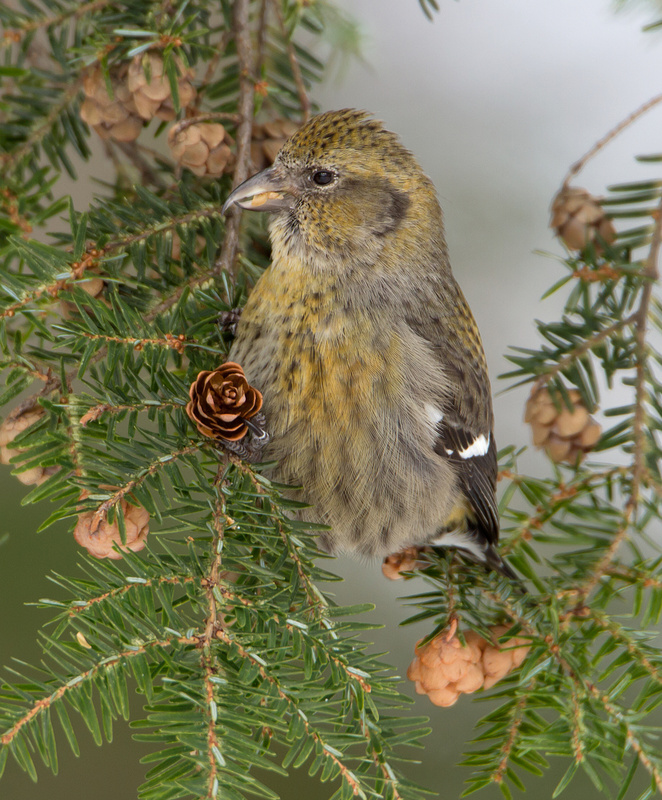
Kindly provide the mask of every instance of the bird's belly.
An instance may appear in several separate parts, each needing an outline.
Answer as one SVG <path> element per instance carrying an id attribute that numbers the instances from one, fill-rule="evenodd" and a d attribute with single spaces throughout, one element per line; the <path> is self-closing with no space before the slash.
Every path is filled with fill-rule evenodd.
<path id="1" fill-rule="evenodd" d="M 329 524 L 333 530 L 322 536 L 322 544 L 331 551 L 354 550 L 367 555 L 383 555 L 412 543 L 426 541 L 443 523 L 455 502 L 455 478 L 447 464 L 433 452 L 434 431 L 424 408 L 425 379 L 417 386 L 416 375 L 403 374 L 403 364 L 407 365 L 406 344 L 390 331 L 375 331 L 371 340 L 362 330 L 335 334 L 319 326 L 314 338 L 308 329 L 292 332 L 286 337 L 249 333 L 232 349 L 231 358 L 242 364 L 249 382 L 262 391 L 271 443 L 265 457 L 278 462 L 275 478 L 284 482 L 302 486 L 302 500 L 311 504 L 309 519 Z"/>

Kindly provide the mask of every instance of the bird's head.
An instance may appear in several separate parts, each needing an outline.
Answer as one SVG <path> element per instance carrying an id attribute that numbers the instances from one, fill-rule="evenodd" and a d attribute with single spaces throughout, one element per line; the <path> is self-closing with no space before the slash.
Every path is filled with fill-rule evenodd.
<path id="1" fill-rule="evenodd" d="M 410 152 L 403 146 L 395 134 L 387 130 L 365 111 L 342 110 L 320 114 L 301 127 L 283 146 L 272 166 L 249 179 L 232 192 L 224 207 L 224 211 L 233 205 L 250 210 L 273 212 L 271 232 L 274 255 L 298 255 L 303 257 L 359 260 L 369 264 L 376 259 L 388 241 L 404 228 L 414 238 L 425 226 L 427 233 L 436 229 L 441 238 L 441 214 L 433 187 Z"/>

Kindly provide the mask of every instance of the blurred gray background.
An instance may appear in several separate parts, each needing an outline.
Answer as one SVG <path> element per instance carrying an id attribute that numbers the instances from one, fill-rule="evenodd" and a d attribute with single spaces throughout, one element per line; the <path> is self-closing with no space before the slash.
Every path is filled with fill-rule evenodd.
<path id="1" fill-rule="evenodd" d="M 551 318 L 558 313 L 560 300 L 554 297 L 542 303 L 538 298 L 564 271 L 554 259 L 533 252 L 539 250 L 563 254 L 547 227 L 549 203 L 570 165 L 619 120 L 660 91 L 662 41 L 659 34 L 640 32 L 651 8 L 642 3 L 636 11 L 616 13 L 608 0 L 440 0 L 441 12 L 428 22 L 414 0 L 346 0 L 341 5 L 362 24 L 364 61 L 345 64 L 337 77 L 315 93 L 323 109 L 358 106 L 372 111 L 400 135 L 436 183 L 444 210 L 453 267 L 481 327 L 496 394 L 505 389 L 495 378 L 509 367 L 503 356 L 509 345 L 532 345 L 535 318 Z M 0 466 L 0 535 L 10 534 L 0 549 L 0 664 L 14 657 L 34 662 L 40 657 L 34 634 L 47 615 L 25 603 L 58 593 L 44 576 L 51 570 L 74 576 L 78 549 L 63 527 L 35 534 L 48 509 L 20 506 L 27 490 Z M 85 733 L 81 733 L 82 756 L 77 761 L 62 747 L 59 777 L 43 772 L 36 786 L 10 763 L 0 787 L 0 797 L 10 800 L 72 800 L 133 798 L 144 773 L 137 759 L 147 750 L 131 741 L 127 725 L 117 723 L 113 745 L 96 748 Z M 386 623 L 384 631 L 374 636 L 379 650 L 391 650 L 390 660 L 404 676 L 415 642 L 426 629 L 397 628 L 406 613 L 397 597 L 422 589 L 422 584 L 385 581 L 378 564 L 360 564 L 342 558 L 330 566 L 348 579 L 334 588 L 339 602 L 375 602 L 374 619 Z M 466 773 L 456 766 L 474 724 L 491 706 L 464 697 L 451 709 L 436 709 L 424 698 L 418 700 L 414 713 L 429 714 L 435 730 L 411 775 L 446 799 L 459 798 Z M 651 167 L 633 164 L 632 155 L 660 151 L 660 108 L 643 119 L 594 160 L 576 182 L 599 195 L 608 184 L 652 175 Z M 528 432 L 521 420 L 526 388 L 496 396 L 497 437 L 499 444 L 528 444 Z M 334 790 L 297 774 L 279 785 L 283 798 L 328 798 Z M 95 190 L 90 176 L 103 177 L 106 166 L 102 161 L 82 167 L 80 183 L 72 186 L 76 207 L 82 211 Z M 541 780 L 529 779 L 529 797 L 549 799 L 562 769 Z M 579 779 L 563 797 L 596 797 L 591 785 Z M 547 469 L 544 459 L 531 452 L 521 462 L 526 469 L 541 473 Z M 496 789 L 478 795 L 488 799 L 502 796 Z"/>

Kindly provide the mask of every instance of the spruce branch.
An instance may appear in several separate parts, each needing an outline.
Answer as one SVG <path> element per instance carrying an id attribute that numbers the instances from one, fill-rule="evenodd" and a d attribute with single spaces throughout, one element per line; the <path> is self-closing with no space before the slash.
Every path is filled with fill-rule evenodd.
<path id="1" fill-rule="evenodd" d="M 297 90 L 301 110 L 302 122 L 306 122 L 310 118 L 311 108 L 311 103 L 307 91 L 292 39 L 287 29 L 283 15 L 280 2 L 277 0 L 271 0 L 271 4 L 286 45 L 286 48 L 293 79 Z"/>
<path id="2" fill-rule="evenodd" d="M 0 153 L 0 175 L 6 176 L 17 168 L 25 158 L 29 156 L 37 145 L 45 139 L 61 116 L 70 106 L 82 89 L 82 78 L 78 78 L 56 87 L 63 90 L 57 101 L 53 103 L 47 115 L 31 130 L 23 144 L 11 152 Z"/>
<path id="3" fill-rule="evenodd" d="M 0 44 L 8 45 L 20 41 L 25 34 L 44 28 L 56 27 L 71 19 L 77 19 L 101 10 L 111 4 L 114 0 L 93 0 L 89 2 L 72 6 L 59 14 L 32 19 L 26 16 L 22 19 L 17 19 L 12 22 L 13 28 L 5 30 L 5 38 Z M 10 34 L 20 34 L 18 38 Z"/>
<path id="4" fill-rule="evenodd" d="M 249 174 L 251 137 L 253 118 L 255 85 L 254 80 L 254 67 L 249 26 L 249 0 L 235 0 L 233 8 L 233 26 L 239 72 L 239 97 L 237 106 L 239 119 L 237 134 L 237 152 L 232 187 L 234 189 L 246 180 Z M 225 236 L 219 257 L 215 265 L 216 275 L 226 272 L 233 275 L 239 242 L 239 229 L 241 214 L 238 208 L 234 207 L 229 213 L 226 223 Z"/>
<path id="5" fill-rule="evenodd" d="M 163 455 L 153 462 L 145 466 L 125 483 L 110 494 L 96 509 L 94 513 L 93 524 L 98 526 L 111 510 L 116 508 L 121 501 L 129 495 L 146 480 L 171 463 L 182 457 L 196 453 L 200 448 L 201 444 L 194 444 Z"/>
<path id="6" fill-rule="evenodd" d="M 146 642 L 127 650 L 102 659 L 89 668 L 71 677 L 51 693 L 35 702 L 26 712 L 17 718 L 11 728 L 0 736 L 0 744 L 9 746 L 23 729 L 37 717 L 45 713 L 70 692 L 74 691 L 82 684 L 91 680 L 100 673 L 105 672 L 124 661 L 150 652 L 152 648 L 167 648 L 172 646 L 175 641 L 181 644 L 191 644 L 193 640 L 181 637 L 175 640 L 171 638 Z"/>

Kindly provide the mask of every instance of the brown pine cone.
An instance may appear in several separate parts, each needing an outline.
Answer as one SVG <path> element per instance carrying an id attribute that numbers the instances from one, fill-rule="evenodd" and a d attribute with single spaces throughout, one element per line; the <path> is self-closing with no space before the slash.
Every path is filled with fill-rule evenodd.
<path id="1" fill-rule="evenodd" d="M 261 170 L 272 164 L 284 143 L 301 125 L 285 118 L 277 118 L 265 123 L 257 123 L 253 125 L 251 149 L 251 159 L 256 172 Z"/>
<path id="2" fill-rule="evenodd" d="M 562 402 L 560 412 L 556 407 L 548 390 L 543 388 L 536 391 L 528 399 L 525 412 L 525 421 L 531 424 L 534 445 L 538 448 L 544 448 L 551 459 L 556 463 L 565 462 L 573 464 L 596 445 L 601 435 L 601 426 L 589 413 L 583 404 L 580 393 L 576 390 L 570 390 L 568 394 L 574 406 L 572 412 Z"/>
<path id="3" fill-rule="evenodd" d="M 91 511 L 80 514 L 74 530 L 74 537 L 77 542 L 88 550 L 90 554 L 98 558 L 121 559 L 123 554 L 114 549 L 114 545 L 118 546 L 120 550 L 137 552 L 144 548 L 149 530 L 149 513 L 142 507 L 129 504 L 126 500 L 122 499 L 120 503 L 124 518 L 126 535 L 124 545 L 122 542 L 117 517 L 111 525 L 105 515 L 96 520 L 96 511 Z"/>
<path id="4" fill-rule="evenodd" d="M 552 203 L 552 216 L 550 225 L 570 250 L 582 250 L 589 243 L 596 242 L 596 248 L 599 252 L 600 240 L 609 244 L 615 240 L 616 232 L 611 220 L 607 218 L 598 198 L 594 197 L 586 190 L 574 187 L 563 187 L 557 194 Z"/>
<path id="5" fill-rule="evenodd" d="M 398 580 L 404 577 L 402 573 L 411 571 L 429 566 L 428 562 L 418 559 L 423 549 L 415 546 L 412 546 L 389 555 L 385 558 L 382 564 L 382 572 L 385 577 L 391 580 Z"/>
<path id="6" fill-rule="evenodd" d="M 168 134 L 168 142 L 174 159 L 198 176 L 219 177 L 225 172 L 231 171 L 235 158 L 228 144 L 230 140 L 223 125 L 216 123 L 191 123 L 186 120 L 171 127 Z"/>
<path id="7" fill-rule="evenodd" d="M 131 94 L 126 84 L 128 65 L 122 64 L 110 70 L 110 81 L 112 89 L 112 97 L 108 92 L 106 79 L 100 66 L 95 66 L 86 72 L 83 79 L 83 89 L 85 97 L 80 109 L 81 118 L 95 130 L 101 138 L 130 143 L 139 137 L 144 122 L 138 113 Z"/>
<path id="8" fill-rule="evenodd" d="M 255 416 L 262 407 L 262 394 L 248 384 L 241 366 L 233 362 L 227 362 L 214 370 L 200 372 L 190 388 L 190 401 L 186 407 L 187 414 L 196 425 L 200 433 L 211 438 L 225 441 L 236 442 L 244 437 L 248 429 L 246 421 Z"/>
<path id="9" fill-rule="evenodd" d="M 164 69 L 164 62 L 161 54 L 152 50 L 135 57 L 128 68 L 127 86 L 138 114 L 142 119 L 148 121 L 156 117 L 168 121 L 174 120 L 176 116 L 169 79 Z M 178 75 L 177 83 L 180 108 L 186 108 L 195 99 L 196 91 L 191 82 L 194 76 L 194 70 L 185 67 L 180 58 L 174 57 Z"/>
<path id="10" fill-rule="evenodd" d="M 25 451 L 24 449 L 12 447 L 12 443 L 18 435 L 29 428 L 45 415 L 45 410 L 39 406 L 35 406 L 15 415 L 9 415 L 0 426 L 0 464 L 9 465 L 12 458 Z M 43 467 L 39 465 L 15 474 L 17 479 L 25 485 L 39 485 L 57 471 L 57 467 Z M 12 463 L 13 468 L 19 467 L 26 462 Z"/>
<path id="11" fill-rule="evenodd" d="M 522 663 L 529 648 L 525 640 L 515 637 L 500 647 L 496 640 L 508 630 L 504 625 L 491 628 L 492 642 L 487 641 L 473 631 L 464 632 L 465 645 L 456 637 L 454 628 L 440 634 L 423 646 L 416 645 L 415 657 L 407 671 L 407 677 L 414 682 L 417 694 L 427 694 L 433 704 L 444 707 L 452 706 L 461 694 L 489 688 Z"/>

